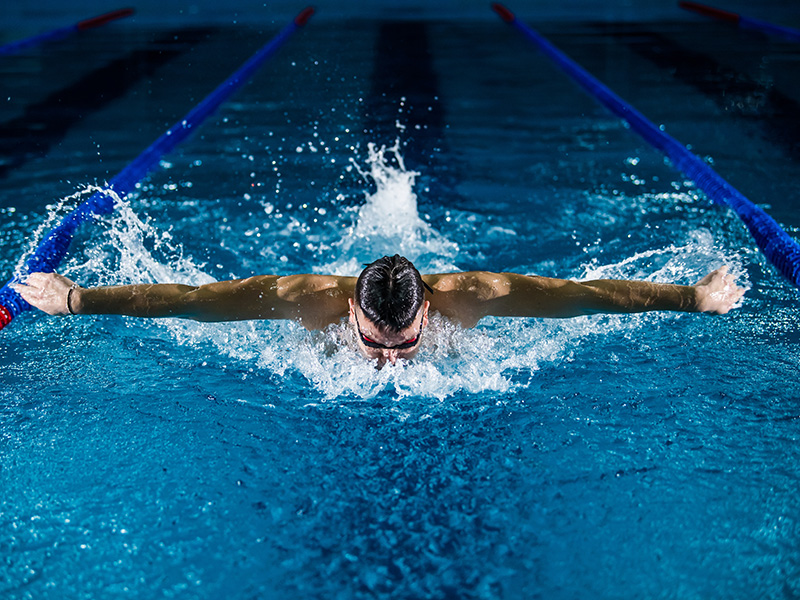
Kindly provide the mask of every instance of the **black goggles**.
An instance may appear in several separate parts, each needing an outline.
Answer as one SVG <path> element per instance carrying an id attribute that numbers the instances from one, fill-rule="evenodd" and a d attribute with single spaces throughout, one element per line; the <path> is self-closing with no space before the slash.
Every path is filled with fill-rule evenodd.
<path id="1" fill-rule="evenodd" d="M 367 347 L 384 350 L 400 350 L 412 348 L 418 344 L 421 336 L 424 318 L 421 322 L 419 331 L 415 337 L 394 346 L 388 346 L 379 343 L 364 335 L 361 330 L 359 321 L 356 313 L 354 312 L 358 333 L 363 344 Z"/>

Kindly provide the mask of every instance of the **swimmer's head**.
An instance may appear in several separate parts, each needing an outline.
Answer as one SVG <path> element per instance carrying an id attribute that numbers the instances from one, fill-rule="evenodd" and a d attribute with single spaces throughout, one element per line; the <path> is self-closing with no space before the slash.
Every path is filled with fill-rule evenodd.
<path id="1" fill-rule="evenodd" d="M 423 328 L 427 322 L 427 311 L 430 303 L 424 300 L 425 285 L 419 273 L 412 263 L 399 255 L 384 257 L 367 266 L 357 280 L 354 297 L 350 302 L 350 319 L 357 332 L 359 349 L 367 358 L 376 359 L 380 368 L 387 362 L 394 364 L 398 358 L 410 359 L 418 352 Z"/>
<path id="2" fill-rule="evenodd" d="M 398 255 L 392 257 L 386 256 L 368 265 L 358 277 L 355 290 L 355 301 L 369 320 L 382 330 L 398 332 L 407 328 L 416 320 L 418 312 L 424 301 L 425 286 L 419 272 L 409 260 Z"/>

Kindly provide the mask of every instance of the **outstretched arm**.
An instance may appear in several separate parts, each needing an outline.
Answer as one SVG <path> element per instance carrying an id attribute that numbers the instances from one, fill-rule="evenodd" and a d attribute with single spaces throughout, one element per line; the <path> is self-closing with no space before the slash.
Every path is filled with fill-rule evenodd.
<path id="1" fill-rule="evenodd" d="M 727 313 L 742 296 L 745 290 L 737 286 L 725 266 L 708 275 L 692 286 L 609 279 L 578 282 L 561 279 L 505 273 L 475 272 L 425 276 L 426 281 L 436 292 L 431 299 L 431 308 L 467 326 L 471 326 L 484 316 L 513 316 L 563 318 L 599 313 L 629 313 L 661 310 L 721 314 Z"/>
<path id="2" fill-rule="evenodd" d="M 257 276 L 246 279 L 216 282 L 199 286 L 176 284 L 142 284 L 86 288 L 79 287 L 65 277 L 54 273 L 32 273 L 24 283 L 15 286 L 16 291 L 30 304 L 52 315 L 79 314 L 112 314 L 142 317 L 180 317 L 203 321 L 220 321 L 262 319 L 298 319 L 309 329 L 322 328 L 348 314 L 347 298 L 351 297 L 355 278 L 319 275 Z"/>

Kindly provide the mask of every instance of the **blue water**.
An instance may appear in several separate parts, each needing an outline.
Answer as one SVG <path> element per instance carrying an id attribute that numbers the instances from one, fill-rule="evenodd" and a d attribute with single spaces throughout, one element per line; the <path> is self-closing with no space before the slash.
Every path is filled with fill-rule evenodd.
<path id="1" fill-rule="evenodd" d="M 28 312 L 0 333 L 0 596 L 12 598 L 788 598 L 800 597 L 798 293 L 766 262 L 735 215 L 709 201 L 656 153 L 578 89 L 502 23 L 484 22 L 311 22 L 229 103 L 173 154 L 113 216 L 80 230 L 61 272 L 87 285 L 153 281 L 199 282 L 262 273 L 329 272 L 356 274 L 362 263 L 399 248 L 425 272 L 484 268 L 567 277 L 625 277 L 689 283 L 725 263 L 749 289 L 742 306 L 726 316 L 655 314 L 565 320 L 488 319 L 467 332 L 434 317 L 415 362 L 377 371 L 358 354 L 345 324 L 312 334 L 293 323 L 206 324 L 107 317 L 51 318 Z M 197 29 L 125 27 L 103 30 L 3 62 L 4 154 L 0 163 L 1 267 L 9 277 L 49 225 L 121 168 L 220 82 L 278 28 L 243 25 Z M 702 158 L 798 237 L 797 71 L 798 47 L 700 21 L 643 23 L 543 22 L 540 31 Z"/>

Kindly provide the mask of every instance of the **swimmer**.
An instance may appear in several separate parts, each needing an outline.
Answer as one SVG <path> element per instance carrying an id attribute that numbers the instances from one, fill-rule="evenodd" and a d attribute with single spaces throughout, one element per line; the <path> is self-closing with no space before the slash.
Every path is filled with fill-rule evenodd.
<path id="1" fill-rule="evenodd" d="M 141 284 L 84 288 L 57 273 L 34 273 L 13 288 L 31 305 L 51 315 L 113 314 L 140 317 L 177 317 L 205 321 L 225 321 L 263 319 L 296 319 L 308 329 L 321 329 L 346 317 L 353 326 L 360 352 L 380 366 L 416 355 L 431 310 L 465 327 L 473 327 L 485 316 L 562 318 L 601 313 L 633 313 L 651 311 L 671 311 L 725 314 L 734 307 L 744 293 L 726 267 L 713 271 L 692 286 L 606 279 L 578 282 L 564 279 L 482 271 L 421 275 L 409 260 L 397 255 L 384 257 L 368 265 L 358 277 L 311 274 L 280 276 L 266 275 L 194 286 L 178 284 Z"/>

